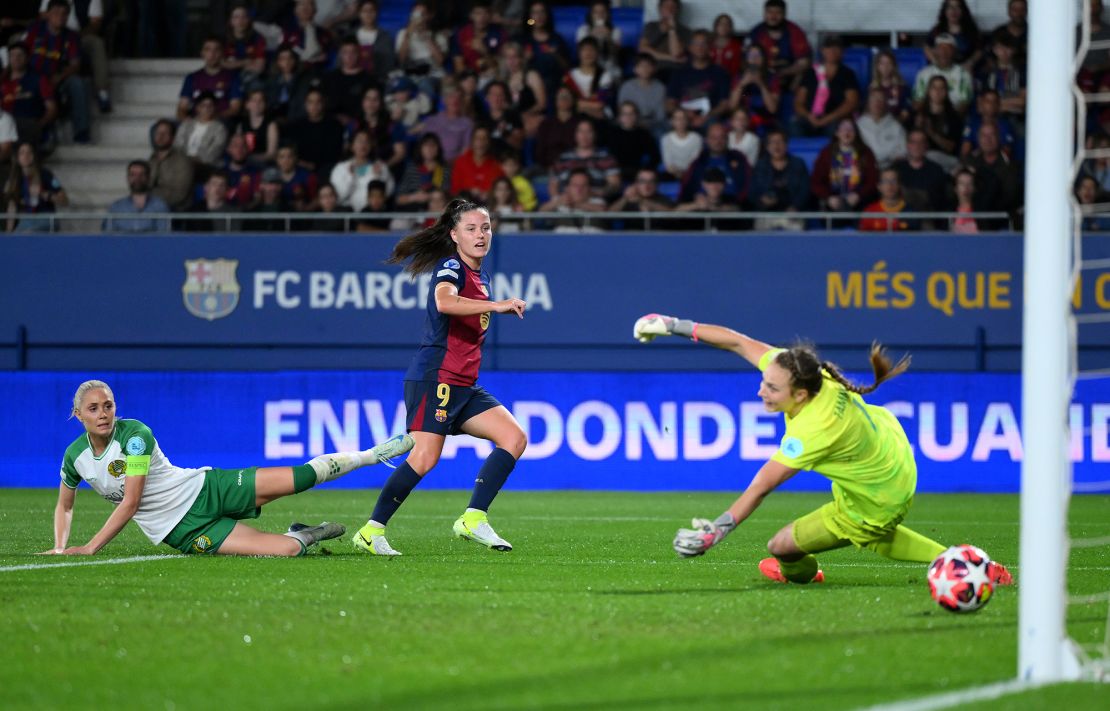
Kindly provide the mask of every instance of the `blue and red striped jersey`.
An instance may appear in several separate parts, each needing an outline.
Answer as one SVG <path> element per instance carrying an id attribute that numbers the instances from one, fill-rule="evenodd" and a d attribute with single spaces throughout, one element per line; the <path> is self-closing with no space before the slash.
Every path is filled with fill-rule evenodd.
<path id="1" fill-rule="evenodd" d="M 426 322 L 421 344 L 406 373 L 405 380 L 432 381 L 461 386 L 473 386 L 477 379 L 482 357 L 481 351 L 490 320 L 490 313 L 462 317 L 445 315 L 439 312 L 435 302 L 434 293 L 437 285 L 444 282 L 453 283 L 461 297 L 477 300 L 489 300 L 490 280 L 488 272 L 472 270 L 456 255 L 442 260 L 435 267 L 429 287 Z"/>

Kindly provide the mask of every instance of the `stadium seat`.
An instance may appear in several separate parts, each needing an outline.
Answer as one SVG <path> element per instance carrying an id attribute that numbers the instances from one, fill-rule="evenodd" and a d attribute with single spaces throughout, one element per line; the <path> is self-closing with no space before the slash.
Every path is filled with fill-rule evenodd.
<path id="1" fill-rule="evenodd" d="M 622 36 L 621 43 L 623 47 L 635 49 L 638 45 L 643 29 L 643 7 L 615 7 L 611 11 L 614 27 L 619 28 Z"/>
<path id="2" fill-rule="evenodd" d="M 924 54 L 923 49 L 916 47 L 896 48 L 894 51 L 897 61 L 899 71 L 908 86 L 912 87 L 917 74 L 928 62 Z"/>
<path id="3" fill-rule="evenodd" d="M 843 65 L 851 69 L 855 74 L 861 89 L 868 86 L 870 82 L 873 51 L 871 47 L 847 47 L 843 53 Z"/>
<path id="4" fill-rule="evenodd" d="M 411 3 L 407 0 L 403 0 L 395 4 L 384 5 L 380 8 L 378 23 L 380 28 L 389 32 L 395 38 L 399 30 L 403 28 L 407 25 L 410 13 L 410 7 Z"/>
<path id="5" fill-rule="evenodd" d="M 679 181 L 669 180 L 671 181 L 663 181 L 658 184 L 658 193 L 676 202 L 678 202 L 680 191 L 681 193 L 681 182 Z"/>
<path id="6" fill-rule="evenodd" d="M 789 139 L 788 148 L 788 152 L 801 158 L 805 163 L 808 170 L 812 172 L 813 165 L 818 155 L 829 142 L 829 137 L 797 137 Z"/>
<path id="7" fill-rule="evenodd" d="M 536 195 L 537 205 L 542 205 L 547 202 L 550 198 L 548 176 L 545 174 L 536 177 L 531 180 L 532 187 Z"/>
<path id="8" fill-rule="evenodd" d="M 563 37 L 569 47 L 573 61 L 576 61 L 576 35 L 578 27 L 583 24 L 589 7 L 581 6 L 560 6 L 551 8 L 556 32 Z"/>

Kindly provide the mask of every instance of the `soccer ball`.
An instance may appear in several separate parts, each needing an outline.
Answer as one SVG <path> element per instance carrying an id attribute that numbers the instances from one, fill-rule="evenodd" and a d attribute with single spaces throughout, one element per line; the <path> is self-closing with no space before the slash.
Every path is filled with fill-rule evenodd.
<path id="1" fill-rule="evenodd" d="M 974 546 L 965 544 L 951 547 L 934 560 L 929 568 L 927 576 L 931 595 L 940 606 L 949 611 L 960 613 L 977 611 L 989 601 L 993 593 L 994 586 L 989 576 L 990 559 L 985 552 Z"/>

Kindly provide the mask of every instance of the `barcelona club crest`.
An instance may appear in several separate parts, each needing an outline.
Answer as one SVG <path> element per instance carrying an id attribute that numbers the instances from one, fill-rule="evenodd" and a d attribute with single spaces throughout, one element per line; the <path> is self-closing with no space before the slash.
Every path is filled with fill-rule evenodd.
<path id="1" fill-rule="evenodd" d="M 211 321 L 231 314 L 237 306 L 241 289 L 236 277 L 238 260 L 220 259 L 210 259 L 185 260 L 186 280 L 182 288 L 184 305 L 191 315 Z"/>
<path id="2" fill-rule="evenodd" d="M 447 413 L 445 409 L 436 409 L 434 415 L 435 421 L 442 423 L 447 420 Z"/>

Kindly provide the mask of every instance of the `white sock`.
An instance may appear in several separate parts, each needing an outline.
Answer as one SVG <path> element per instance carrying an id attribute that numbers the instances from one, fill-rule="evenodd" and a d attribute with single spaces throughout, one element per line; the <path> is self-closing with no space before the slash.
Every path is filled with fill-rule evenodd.
<path id="1" fill-rule="evenodd" d="M 367 524 L 373 527 L 384 529 L 386 524 L 382 524 L 372 519 L 370 519 Z"/>
<path id="2" fill-rule="evenodd" d="M 306 463 L 312 467 L 316 475 L 317 485 L 336 479 L 364 465 L 360 453 L 344 452 L 320 455 Z"/>

